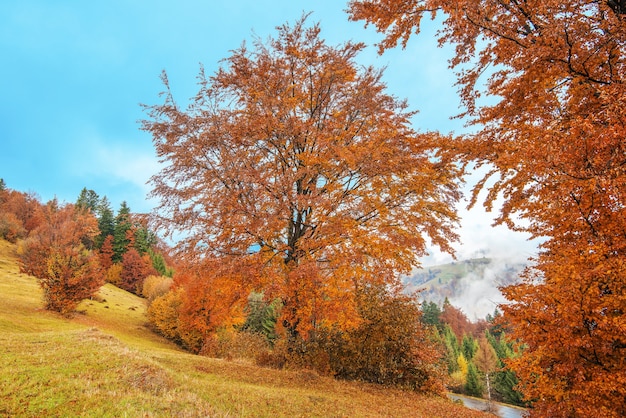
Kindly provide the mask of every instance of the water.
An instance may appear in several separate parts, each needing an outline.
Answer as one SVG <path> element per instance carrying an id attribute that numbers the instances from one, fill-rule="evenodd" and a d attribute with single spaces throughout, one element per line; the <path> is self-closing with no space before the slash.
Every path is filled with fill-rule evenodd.
<path id="1" fill-rule="evenodd" d="M 519 418 L 524 417 L 525 409 L 504 404 L 491 401 L 491 405 L 493 413 L 502 418 Z M 466 407 L 477 410 L 487 411 L 488 407 L 487 401 L 479 398 L 472 398 L 457 394 L 449 393 L 448 397 L 453 400 L 460 400 Z"/>

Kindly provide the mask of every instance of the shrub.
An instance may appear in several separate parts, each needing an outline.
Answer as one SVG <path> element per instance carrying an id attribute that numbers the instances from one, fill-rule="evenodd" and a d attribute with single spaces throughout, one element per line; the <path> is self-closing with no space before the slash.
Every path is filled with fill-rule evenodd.
<path id="1" fill-rule="evenodd" d="M 18 242 L 16 240 L 26 237 L 26 230 L 23 226 L 21 222 L 14 213 L 0 213 L 0 237 L 12 243 Z"/>
<path id="2" fill-rule="evenodd" d="M 173 279 L 168 277 L 162 276 L 157 276 L 151 275 L 146 278 L 143 283 L 142 295 L 147 299 L 148 303 L 152 303 L 155 299 L 166 294 L 170 289 L 173 283 Z"/>
<path id="3" fill-rule="evenodd" d="M 184 288 L 176 288 L 157 298 L 149 305 L 147 313 L 149 322 L 155 329 L 160 334 L 194 353 L 198 353 L 202 348 L 204 340 L 203 336 L 196 330 L 186 325 L 180 318 L 181 307 L 184 302 L 185 292 Z"/>
<path id="4" fill-rule="evenodd" d="M 284 340 L 278 340 L 280 342 L 274 345 L 273 349 L 260 352 L 256 355 L 255 360 L 255 364 L 261 367 L 267 367 L 277 369 L 283 369 L 287 362 L 287 352 L 285 349 L 281 349 L 281 345 L 279 343 Z"/>
<path id="5" fill-rule="evenodd" d="M 119 286 L 121 279 L 122 265 L 119 263 L 113 263 L 106 272 L 105 277 L 106 282 L 110 283 L 116 286 Z"/>
<path id="6" fill-rule="evenodd" d="M 339 378 L 350 380 L 359 380 L 386 385 L 403 387 L 424 392 L 440 393 L 444 391 L 445 373 L 446 366 L 443 360 L 442 349 L 436 339 L 420 320 L 421 313 L 415 300 L 409 296 L 393 293 L 383 289 L 372 287 L 362 290 L 359 296 L 359 309 L 362 319 L 361 324 L 350 330 L 344 331 L 336 329 L 320 327 L 311 339 L 307 340 L 300 338 L 289 340 L 285 356 L 287 367 L 304 368 L 313 368 L 321 374 L 332 374 Z M 271 363 L 272 357 L 264 354 L 257 361 L 261 363 Z"/>
<path id="7" fill-rule="evenodd" d="M 213 357 L 229 359 L 250 359 L 255 360 L 257 356 L 261 353 L 267 352 L 269 348 L 269 343 L 263 334 L 240 331 L 238 332 L 232 329 L 221 329 L 213 335 L 206 339 L 200 353 L 206 355 Z"/>

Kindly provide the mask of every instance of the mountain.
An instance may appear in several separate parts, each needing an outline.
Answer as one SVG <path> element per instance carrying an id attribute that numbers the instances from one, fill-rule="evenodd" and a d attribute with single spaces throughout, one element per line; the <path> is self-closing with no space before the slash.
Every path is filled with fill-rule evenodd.
<path id="1" fill-rule="evenodd" d="M 526 266 L 525 263 L 483 257 L 479 258 L 459 261 L 446 264 L 422 268 L 403 278 L 403 282 L 407 292 L 420 291 L 419 296 L 421 300 L 436 302 L 441 305 L 446 298 L 455 306 L 463 310 L 470 320 L 483 319 L 488 313 L 492 313 L 498 304 L 506 302 L 498 288 L 515 283 L 519 280 L 519 275 Z"/>

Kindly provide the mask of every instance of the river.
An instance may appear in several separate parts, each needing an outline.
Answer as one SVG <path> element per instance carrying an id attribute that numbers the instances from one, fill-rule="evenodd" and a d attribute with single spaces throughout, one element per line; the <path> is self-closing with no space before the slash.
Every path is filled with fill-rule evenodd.
<path id="1" fill-rule="evenodd" d="M 502 418 L 519 418 L 524 417 L 525 409 L 492 401 L 491 404 L 493 413 Z M 483 399 L 467 397 L 463 395 L 448 393 L 448 397 L 453 400 L 460 400 L 466 407 L 477 410 L 486 411 L 488 407 L 487 401 Z"/>

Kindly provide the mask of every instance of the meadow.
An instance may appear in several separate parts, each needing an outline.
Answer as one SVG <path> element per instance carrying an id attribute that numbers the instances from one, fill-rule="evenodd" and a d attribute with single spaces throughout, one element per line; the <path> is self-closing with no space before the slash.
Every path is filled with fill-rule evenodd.
<path id="1" fill-rule="evenodd" d="M 482 417 L 491 415 L 468 409 L 445 398 L 356 382 L 344 382 L 306 370 L 277 370 L 259 367 L 248 361 L 216 359 L 189 354 L 150 330 L 145 317 L 145 300 L 108 284 L 102 287 L 96 298 L 82 302 L 76 313 L 68 318 L 43 309 L 42 292 L 35 278 L 19 272 L 15 245 L 0 240 L 0 416 L 37 416 L 157 417 L 164 416 L 191 417 L 201 416 L 222 417 Z"/>

